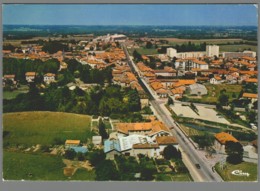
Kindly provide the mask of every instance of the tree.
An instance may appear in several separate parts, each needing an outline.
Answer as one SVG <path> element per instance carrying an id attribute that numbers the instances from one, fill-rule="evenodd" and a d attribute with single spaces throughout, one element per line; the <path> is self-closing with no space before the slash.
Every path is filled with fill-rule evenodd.
<path id="1" fill-rule="evenodd" d="M 149 40 L 146 44 L 146 48 L 149 49 L 150 49 L 154 46 L 153 45 Z"/>
<path id="2" fill-rule="evenodd" d="M 100 163 L 103 163 L 105 159 L 106 156 L 104 152 L 102 151 L 104 150 L 95 150 L 97 151 L 90 152 L 89 155 L 89 163 L 90 161 L 91 165 L 96 166 Z"/>
<path id="3" fill-rule="evenodd" d="M 163 155 L 166 160 L 169 160 L 173 158 L 181 158 L 181 152 L 177 150 L 174 146 L 170 145 L 169 145 L 165 147 L 163 151 Z"/>
<path id="4" fill-rule="evenodd" d="M 244 151 L 242 146 L 239 142 L 227 141 L 225 146 L 225 150 L 227 154 L 228 155 L 226 160 L 228 160 L 226 161 L 232 164 L 238 164 L 242 162 L 243 160 L 243 151 Z"/>
<path id="5" fill-rule="evenodd" d="M 100 117 L 99 122 L 99 133 L 101 137 L 102 135 L 102 140 L 107 139 L 109 136 L 106 130 L 105 125 L 102 119 Z"/>
<path id="6" fill-rule="evenodd" d="M 76 157 L 77 153 L 72 149 L 69 149 L 65 151 L 64 157 L 67 159 L 72 160 Z"/>
<path id="7" fill-rule="evenodd" d="M 167 104 L 170 105 L 174 105 L 173 99 L 170 97 L 168 97 L 168 101 Z"/>
<path id="8" fill-rule="evenodd" d="M 141 54 L 140 54 L 135 50 L 134 49 L 133 55 L 134 59 L 138 61 L 142 61 L 143 60 Z"/>
<path id="9" fill-rule="evenodd" d="M 226 106 L 228 104 L 229 98 L 226 94 L 221 94 L 218 99 L 219 104 L 222 106 Z"/>
<path id="10" fill-rule="evenodd" d="M 250 123 L 254 123 L 256 121 L 257 113 L 255 111 L 251 111 L 247 113 L 247 116 Z"/>
<path id="11" fill-rule="evenodd" d="M 199 148 L 207 148 L 213 145 L 214 139 L 214 137 L 208 133 L 206 133 L 203 135 L 194 136 L 194 140 L 197 144 L 198 143 Z"/>
<path id="12" fill-rule="evenodd" d="M 49 39 L 49 42 L 45 42 L 43 46 L 42 50 L 51 54 L 55 53 L 59 51 L 66 51 L 68 50 L 68 46 L 59 42 L 60 41 L 50 41 Z"/>
<path id="13" fill-rule="evenodd" d="M 80 161 L 84 161 L 85 159 L 85 157 L 83 153 L 82 152 L 78 152 L 77 155 L 78 160 Z"/>
<path id="14" fill-rule="evenodd" d="M 82 64 L 75 59 L 72 59 L 64 61 L 68 64 L 68 70 L 72 73 L 73 73 L 78 70 L 79 71 L 83 70 L 82 69 Z"/>
<path id="15" fill-rule="evenodd" d="M 97 164 L 96 171 L 96 180 L 102 181 L 113 180 L 119 180 L 120 178 L 120 176 L 118 170 L 117 170 L 114 162 L 110 160 L 104 160 L 103 162 L 98 165 Z"/>

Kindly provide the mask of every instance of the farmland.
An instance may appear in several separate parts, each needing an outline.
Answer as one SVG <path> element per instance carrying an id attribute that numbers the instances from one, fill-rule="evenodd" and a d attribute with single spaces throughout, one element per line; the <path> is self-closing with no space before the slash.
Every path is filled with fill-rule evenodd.
<path id="1" fill-rule="evenodd" d="M 18 113 L 7 113 L 3 115 L 4 137 L 4 144 L 17 145 L 23 145 L 30 146 L 34 145 L 39 144 L 47 145 L 52 144 L 54 139 L 58 139 L 64 141 L 67 139 L 78 139 L 84 142 L 86 142 L 88 138 L 91 138 L 92 134 L 90 130 L 90 117 L 85 115 L 72 114 L 68 113 L 54 112 L 22 112 Z"/>
<path id="2" fill-rule="evenodd" d="M 62 162 L 62 158 L 59 156 L 52 156 L 45 154 L 31 154 L 16 152 L 4 151 L 3 160 L 3 178 L 6 180 L 22 180 L 20 179 L 29 180 L 95 180 L 95 174 L 94 170 L 88 171 L 84 169 L 78 169 L 74 175 L 69 179 L 63 173 L 63 169 L 66 165 Z"/>
<path id="3" fill-rule="evenodd" d="M 249 50 L 249 49 L 253 51 L 257 51 L 257 46 L 244 44 L 235 44 L 233 45 L 220 45 L 220 52 L 243 52 L 245 50 Z"/>
<path id="4" fill-rule="evenodd" d="M 170 45 L 182 44 L 190 42 L 193 43 L 198 44 L 206 42 L 208 44 L 225 44 L 229 42 L 230 43 L 239 42 L 243 39 L 187 39 L 171 38 L 163 38 L 163 40 L 168 40 Z"/>

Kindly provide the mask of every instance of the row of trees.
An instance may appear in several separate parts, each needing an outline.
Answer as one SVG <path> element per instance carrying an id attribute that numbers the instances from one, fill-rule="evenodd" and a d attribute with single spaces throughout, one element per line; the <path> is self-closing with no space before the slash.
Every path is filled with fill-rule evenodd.
<path id="1" fill-rule="evenodd" d="M 177 44 L 174 46 L 162 46 L 159 50 L 158 48 L 158 53 L 161 53 L 165 54 L 167 49 L 171 47 L 176 49 L 178 53 L 179 52 L 183 52 L 200 51 L 205 51 L 206 49 L 206 44 L 207 46 L 206 42 L 198 44 L 192 43 L 189 41 L 190 42 L 181 45 Z"/>
<path id="2" fill-rule="evenodd" d="M 43 95 L 40 94 L 40 92 L 35 83 L 30 83 L 29 93 L 18 95 L 15 99 L 11 100 L 4 100 L 3 107 L 4 112 L 29 111 L 45 110 L 52 111 L 71 112 L 84 114 L 95 115 L 110 116 L 111 114 L 126 115 L 133 112 L 139 112 L 141 109 L 140 103 L 140 99 L 137 91 L 130 88 L 121 88 L 120 86 L 114 85 L 109 86 L 104 89 L 102 87 L 98 86 L 94 88 L 88 93 L 78 88 L 72 91 L 65 87 L 60 88 L 55 84 L 51 84 L 48 88 L 43 91 Z"/>

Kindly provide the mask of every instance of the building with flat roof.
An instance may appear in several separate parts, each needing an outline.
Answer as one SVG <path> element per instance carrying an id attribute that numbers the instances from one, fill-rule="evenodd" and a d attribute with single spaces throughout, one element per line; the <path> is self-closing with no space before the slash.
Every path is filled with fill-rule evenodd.
<path id="1" fill-rule="evenodd" d="M 206 56 L 209 57 L 217 56 L 218 58 L 219 54 L 219 46 L 215 45 L 207 45 L 206 48 Z"/>
<path id="2" fill-rule="evenodd" d="M 171 57 L 169 58 L 177 57 L 177 50 L 173 48 L 167 48 L 167 56 Z"/>

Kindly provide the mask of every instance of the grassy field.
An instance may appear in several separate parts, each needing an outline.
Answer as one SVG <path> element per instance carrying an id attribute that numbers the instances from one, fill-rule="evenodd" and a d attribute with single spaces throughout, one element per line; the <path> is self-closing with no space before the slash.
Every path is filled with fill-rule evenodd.
<path id="1" fill-rule="evenodd" d="M 20 179 L 29 180 L 95 180 L 95 170 L 89 171 L 84 170 L 86 169 L 78 169 L 74 175 L 69 179 L 63 173 L 63 169 L 65 165 L 62 161 L 61 157 L 47 155 L 45 154 L 31 154 L 14 152 L 4 151 L 3 160 L 3 178 L 6 180 L 22 180 Z M 28 174 L 31 173 L 31 176 Z"/>
<path id="2" fill-rule="evenodd" d="M 242 52 L 246 49 L 251 49 L 253 51 L 257 51 L 257 46 L 251 45 L 241 44 L 241 45 L 239 44 L 237 45 L 224 45 L 220 46 L 220 52 Z"/>
<path id="3" fill-rule="evenodd" d="M 13 92 L 9 91 L 3 91 L 3 99 L 9 99 L 7 100 L 16 98 L 16 96 L 22 93 L 27 93 L 23 91 L 22 92 L 20 91 L 11 91 Z"/>
<path id="4" fill-rule="evenodd" d="M 170 174 L 156 174 L 156 180 L 159 181 L 168 181 L 183 182 L 191 182 L 192 180 L 190 178 L 188 173 L 184 173 L 182 174 L 174 174 L 176 175 Z"/>
<path id="5" fill-rule="evenodd" d="M 148 49 L 141 47 L 143 48 L 140 48 L 136 49 L 137 52 L 141 54 L 146 55 L 158 54 L 157 49 L 151 48 L 152 49 Z"/>
<path id="6" fill-rule="evenodd" d="M 20 179 L 29 180 L 65 180 L 68 178 L 63 175 L 63 167 L 65 167 L 65 164 L 63 164 L 61 157 L 52 156 L 46 155 L 33 154 L 29 154 L 13 152 L 4 151 L 3 156 L 3 178 L 6 180 L 22 180 Z M 31 173 L 32 175 L 31 177 L 27 174 Z"/>
<path id="7" fill-rule="evenodd" d="M 91 138 L 92 134 L 90 130 L 90 117 L 85 115 L 81 115 L 68 113 L 54 112 L 18 112 L 16 113 L 9 113 L 3 114 L 3 128 L 7 135 L 4 138 L 4 144 L 8 142 L 9 144 L 14 145 L 20 144 L 24 145 L 29 146 L 37 144 L 52 144 L 54 139 L 57 138 L 61 140 L 72 139 L 78 139 L 84 142 L 86 142 L 88 138 Z"/>
<path id="8" fill-rule="evenodd" d="M 257 164 L 245 162 L 240 163 L 242 164 L 234 165 L 227 163 L 227 168 L 223 170 L 221 170 L 218 164 L 215 166 L 217 171 L 220 175 L 225 181 L 257 181 Z M 245 172 L 251 174 L 247 177 L 248 176 L 240 176 L 232 175 L 231 172 L 235 170 L 242 170 L 242 172 Z"/>
<path id="9" fill-rule="evenodd" d="M 29 91 L 29 87 L 26 85 L 21 85 L 21 87 L 19 87 L 19 89 L 12 91 L 3 91 L 3 99 L 13 99 L 18 95 L 22 93 L 27 93 Z"/>
<path id="10" fill-rule="evenodd" d="M 242 85 L 229 85 L 223 84 L 220 84 L 216 85 L 206 85 L 206 87 L 208 91 L 208 96 L 204 97 L 203 98 L 203 99 L 217 101 L 217 100 L 220 95 L 220 91 L 224 89 L 226 90 L 226 94 L 228 95 L 230 99 L 235 99 L 231 96 L 233 96 L 233 93 L 236 97 L 234 98 L 237 98 L 242 89 Z"/>

